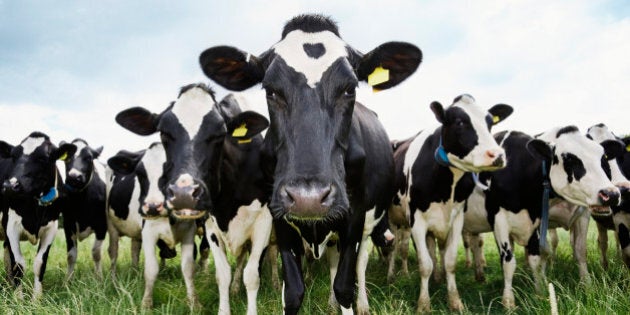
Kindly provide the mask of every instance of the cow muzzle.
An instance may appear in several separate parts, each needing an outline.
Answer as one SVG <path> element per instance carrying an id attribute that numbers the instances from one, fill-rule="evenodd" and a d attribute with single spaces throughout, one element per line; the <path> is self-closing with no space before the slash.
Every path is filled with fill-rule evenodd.
<path id="1" fill-rule="evenodd" d="M 286 185 L 280 192 L 280 199 L 289 219 L 312 221 L 320 220 L 326 217 L 333 203 L 337 193 L 335 187 L 331 185 Z"/>
<path id="2" fill-rule="evenodd" d="M 195 209 L 200 199 L 205 194 L 205 190 L 201 185 L 194 183 L 196 184 L 184 185 L 169 185 L 167 189 L 167 207 L 172 210 L 172 214 L 179 219 L 197 219 L 203 217 L 206 211 Z"/>
<path id="3" fill-rule="evenodd" d="M 142 207 L 141 210 L 141 216 L 148 219 L 168 216 L 168 211 L 165 206 L 163 202 L 155 202 L 157 203 L 149 202 L 145 202 Z"/>
<path id="4" fill-rule="evenodd" d="M 5 180 L 3 184 L 2 189 L 3 194 L 12 195 L 20 194 L 24 191 L 23 187 L 17 179 L 13 178 L 12 178 L 8 180 Z"/>

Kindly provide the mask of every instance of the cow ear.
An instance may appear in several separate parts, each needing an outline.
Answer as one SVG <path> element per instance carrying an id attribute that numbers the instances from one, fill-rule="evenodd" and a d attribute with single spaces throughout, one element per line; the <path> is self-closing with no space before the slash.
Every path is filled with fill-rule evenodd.
<path id="1" fill-rule="evenodd" d="M 245 143 L 250 141 L 250 139 L 263 131 L 269 126 L 269 121 L 265 117 L 258 113 L 251 111 L 246 111 L 239 114 L 227 123 L 227 131 L 229 136 L 239 141 L 239 143 Z"/>
<path id="2" fill-rule="evenodd" d="M 513 113 L 513 109 L 510 105 L 504 104 L 497 104 L 488 110 L 492 117 L 493 125 L 495 125 L 500 122 L 504 120 Z"/>
<path id="3" fill-rule="evenodd" d="M 98 148 L 92 150 L 93 157 L 94 159 L 98 158 L 101 154 L 103 150 L 103 146 L 99 146 Z"/>
<path id="4" fill-rule="evenodd" d="M 543 160 L 547 161 L 551 161 L 553 157 L 553 150 L 551 146 L 546 142 L 542 140 L 538 139 L 531 139 L 526 145 L 528 152 L 534 157 Z"/>
<path id="5" fill-rule="evenodd" d="M 436 118 L 440 123 L 444 124 L 445 120 L 446 120 L 445 113 L 445 112 L 442 105 L 439 102 L 435 101 L 430 104 L 430 107 L 434 114 Z"/>
<path id="6" fill-rule="evenodd" d="M 0 157 L 5 158 L 9 158 L 13 149 L 13 146 L 9 144 L 4 141 L 0 141 Z"/>
<path id="7" fill-rule="evenodd" d="M 627 136 L 621 139 L 621 140 L 625 145 L 625 150 L 628 152 L 630 152 L 630 136 Z"/>
<path id="8" fill-rule="evenodd" d="M 357 67 L 357 76 L 360 81 L 367 81 L 374 89 L 379 90 L 388 89 L 397 85 L 406 79 L 415 72 L 422 60 L 422 53 L 420 49 L 413 44 L 402 42 L 388 42 L 376 48 L 362 57 Z"/>
<path id="9" fill-rule="evenodd" d="M 226 89 L 234 91 L 242 91 L 251 87 L 261 82 L 264 76 L 264 71 L 261 63 L 256 57 L 230 46 L 216 46 L 208 49 L 201 53 L 199 60 L 202 69 L 205 75 Z"/>
<path id="10" fill-rule="evenodd" d="M 60 160 L 64 161 L 69 157 L 73 156 L 76 152 L 77 148 L 75 144 L 61 142 L 59 147 L 53 150 L 51 154 L 51 160 Z"/>
<path id="11" fill-rule="evenodd" d="M 600 143 L 604 150 L 606 157 L 606 159 L 613 159 L 619 157 L 623 155 L 626 149 L 626 145 L 621 141 L 617 140 L 606 140 Z"/>
<path id="12" fill-rule="evenodd" d="M 114 156 L 108 159 L 107 163 L 110 168 L 116 173 L 124 175 L 128 175 L 132 173 L 136 168 L 138 164 L 141 160 L 143 156 L 145 151 L 135 152 L 131 152 L 124 150 L 119 152 Z"/>
<path id="13" fill-rule="evenodd" d="M 116 115 L 115 119 L 117 123 L 126 129 L 136 134 L 145 136 L 153 134 L 157 131 L 156 126 L 157 114 L 152 113 L 146 109 L 139 107 L 133 107 L 122 111 Z"/>

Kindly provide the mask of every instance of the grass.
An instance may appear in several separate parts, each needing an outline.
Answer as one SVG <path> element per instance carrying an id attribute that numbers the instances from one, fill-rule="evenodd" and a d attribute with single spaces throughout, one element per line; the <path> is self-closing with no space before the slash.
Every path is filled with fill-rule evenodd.
<path id="1" fill-rule="evenodd" d="M 191 311 L 186 305 L 186 291 L 177 258 L 167 261 L 166 267 L 160 270 L 154 292 L 154 309 L 147 311 L 141 309 L 140 305 L 144 287 L 142 267 L 135 268 L 130 265 L 129 240 L 125 239 L 121 245 L 119 253 L 117 280 L 110 278 L 106 241 L 103 252 L 103 279 L 96 279 L 90 254 L 93 237 L 80 243 L 78 261 L 73 281 L 65 283 L 66 265 L 65 241 L 60 230 L 52 247 L 44 282 L 44 296 L 39 302 L 30 301 L 33 280 L 32 263 L 35 247 L 23 242 L 22 246 L 28 264 L 24 282 L 25 300 L 14 297 L 13 290 L 5 280 L 0 287 L 0 314 L 216 314 L 218 306 L 218 293 L 213 272 L 212 260 L 207 272 L 198 273 L 195 278 L 196 290 L 203 308 Z M 595 229 L 593 224 L 589 232 L 589 270 L 592 276 L 591 284 L 581 284 L 566 231 L 559 230 L 560 244 L 553 265 L 548 267 L 547 280 L 555 285 L 559 314 L 630 314 L 630 305 L 627 293 L 630 286 L 630 277 L 615 248 L 614 237 L 610 237 L 609 251 L 610 265 L 609 270 L 603 270 L 599 264 Z M 487 262 L 485 283 L 475 282 L 473 269 L 465 267 L 463 249 L 460 244 L 457 275 L 459 292 L 466 307 L 464 314 L 547 314 L 551 311 L 546 295 L 537 295 L 524 258 L 523 250 L 517 246 L 517 270 L 514 280 L 514 286 L 517 308 L 509 313 L 500 304 L 503 286 L 502 273 L 492 235 L 485 234 L 485 249 Z M 410 253 L 409 276 L 398 275 L 396 283 L 389 285 L 386 281 L 386 263 L 373 252 L 370 257 L 367 276 L 370 305 L 373 314 L 411 314 L 415 312 L 417 299 L 420 288 L 414 249 Z M 302 314 L 323 314 L 328 312 L 329 279 L 326 263 L 322 261 L 311 264 L 313 277 L 307 278 L 307 290 L 302 309 Z M 280 314 L 282 308 L 280 292 L 272 289 L 268 267 L 264 266 L 258 301 L 259 314 Z M 433 314 L 449 314 L 444 283 L 437 284 L 431 281 L 430 290 Z M 239 294 L 230 299 L 233 314 L 245 314 L 247 305 L 246 296 L 243 288 Z M 0 274 L 5 278 L 3 265 Z"/>

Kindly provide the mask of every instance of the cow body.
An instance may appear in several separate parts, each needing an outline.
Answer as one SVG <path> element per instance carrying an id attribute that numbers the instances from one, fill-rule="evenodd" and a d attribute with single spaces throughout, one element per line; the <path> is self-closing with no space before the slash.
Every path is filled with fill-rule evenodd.
<path id="1" fill-rule="evenodd" d="M 61 198 L 64 229 L 66 239 L 68 268 L 67 277 L 72 278 L 77 257 L 77 250 L 78 242 L 86 238 L 91 234 L 95 233 L 95 240 L 92 249 L 92 255 L 97 275 L 101 276 L 101 247 L 107 231 L 106 187 L 105 182 L 105 168 L 97 159 L 102 151 L 102 147 L 93 150 L 84 140 L 77 139 L 71 142 L 77 149 L 75 155 L 65 160 L 66 171 L 64 188 L 66 192 L 65 196 Z"/>
<path id="2" fill-rule="evenodd" d="M 589 207 L 596 211 L 608 205 L 619 203 L 619 189 L 612 184 L 605 171 L 604 149 L 598 144 L 581 135 L 576 127 L 570 126 L 562 128 L 555 128 L 542 134 L 536 139 L 518 131 L 503 131 L 494 136 L 506 151 L 510 164 L 504 169 L 496 172 L 479 174 L 481 181 L 489 184 L 489 189 L 485 190 L 477 187 L 468 200 L 465 216 L 464 230 L 473 234 L 493 231 L 498 246 L 504 273 L 504 289 L 502 301 L 505 307 L 510 308 L 515 306 L 512 290 L 512 279 L 515 268 L 515 262 L 512 241 L 526 247 L 528 263 L 533 271 L 537 288 L 542 289 L 541 250 L 539 244 L 539 236 L 537 228 L 542 220 L 543 184 L 548 179 L 551 188 L 549 205 L 553 207 L 564 199 L 576 204 Z M 477 242 L 471 241 L 474 253 Z M 546 165 L 543 172 L 543 160 Z"/>
<path id="3" fill-rule="evenodd" d="M 257 136 L 268 124 L 265 118 L 253 112 L 242 112 L 234 98 L 228 97 L 218 105 L 214 100 L 214 93 L 203 84 L 194 84 L 182 88 L 178 99 L 161 114 L 155 115 L 141 108 L 133 108 L 119 113 L 116 120 L 126 128 L 139 134 L 149 134 L 160 131 L 166 154 L 166 161 L 160 187 L 166 198 L 165 206 L 171 214 L 180 220 L 191 220 L 201 218 L 208 213 L 209 217 L 205 224 L 216 267 L 216 276 L 220 294 L 219 314 L 230 313 L 229 293 L 231 270 L 226 255 L 228 249 L 237 257 L 250 245 L 250 254 L 243 273 L 243 281 L 248 293 L 248 314 L 256 313 L 256 298 L 259 285 L 258 264 L 269 241 L 271 230 L 271 216 L 267 207 L 268 197 L 259 163 L 262 136 Z M 189 295 L 190 302 L 195 302 L 194 296 Z"/>
<path id="4" fill-rule="evenodd" d="M 42 293 L 42 283 L 46 267 L 49 250 L 57 231 L 59 215 L 61 211 L 58 197 L 61 193 L 63 183 L 55 162 L 59 158 L 74 154 L 76 147 L 71 144 L 65 144 L 58 148 L 51 142 L 48 136 L 39 132 L 33 132 L 17 146 L 14 147 L 0 141 L 0 150 L 3 159 L 0 177 L 4 178 L 2 195 L 5 203 L 3 211 L 2 224 L 6 237 L 4 244 L 5 256 L 5 262 L 10 282 L 19 289 L 17 295 L 22 296 L 22 287 L 21 280 L 26 267 L 26 261 L 22 254 L 20 247 L 20 241 L 27 240 L 34 245 L 38 245 L 37 253 L 33 263 L 35 278 L 33 288 L 33 300 L 38 299 Z"/>
<path id="5" fill-rule="evenodd" d="M 283 30 L 281 40 L 269 50 L 256 57 L 232 47 L 221 46 L 208 49 L 201 54 L 200 63 L 205 74 L 227 89 L 241 91 L 261 82 L 266 91 L 270 120 L 270 127 L 265 137 L 263 156 L 264 169 L 272 185 L 270 209 L 273 214 L 279 249 L 283 264 L 283 304 L 285 313 L 296 313 L 300 308 L 305 289 L 301 269 L 301 257 L 304 252 L 303 239 L 318 258 L 326 254 L 330 263 L 332 288 L 330 304 L 340 303 L 343 313 L 352 311 L 356 281 L 358 280 L 357 313 L 368 312 L 367 296 L 365 290 L 365 269 L 367 265 L 366 238 L 384 215 L 392 191 L 393 163 L 388 139 L 375 114 L 355 102 L 355 91 L 359 81 L 367 81 L 369 75 L 375 72 L 388 72 L 383 80 L 375 81 L 369 80 L 375 89 L 387 89 L 400 83 L 415 71 L 421 60 L 421 51 L 411 44 L 396 42 L 387 43 L 364 55 L 347 45 L 340 37 L 336 24 L 328 18 L 318 15 L 300 15 L 289 21 Z M 385 240 L 377 235 L 374 240 Z"/>
<path id="6" fill-rule="evenodd" d="M 431 132 L 423 131 L 413 137 L 397 144 L 394 154 L 396 165 L 396 185 L 397 194 L 390 209 L 390 222 L 402 231 L 409 230 L 416 246 L 421 276 L 421 290 L 418 302 L 418 311 L 430 311 L 430 303 L 428 289 L 428 281 L 433 269 L 433 262 L 427 242 L 429 237 L 435 238 L 440 246 L 447 277 L 449 308 L 458 310 L 463 308 L 457 289 L 454 276 L 458 240 L 462 230 L 464 203 L 473 190 L 474 182 L 470 172 L 503 168 L 506 162 L 505 154 L 489 133 L 491 126 L 511 114 L 511 107 L 501 104 L 495 106 L 488 112 L 481 109 L 470 95 L 463 95 L 455 98 L 453 105 L 445 109 L 435 101 L 431 106 L 442 126 Z M 390 256 L 390 271 L 392 269 L 394 252 Z"/>

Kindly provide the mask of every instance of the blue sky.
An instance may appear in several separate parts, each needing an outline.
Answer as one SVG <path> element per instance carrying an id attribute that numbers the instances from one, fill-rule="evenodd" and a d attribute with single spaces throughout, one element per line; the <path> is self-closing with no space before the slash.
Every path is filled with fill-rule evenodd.
<path id="1" fill-rule="evenodd" d="M 0 126 L 3 130 L 0 139 L 16 144 L 34 129 L 50 134 L 55 142 L 81 137 L 94 146 L 105 145 L 103 161 L 120 149 L 140 150 L 158 138 L 135 136 L 114 123 L 115 113 L 132 106 L 143 106 L 159 113 L 176 95 L 179 87 L 194 82 L 210 82 L 200 70 L 197 59 L 201 51 L 211 46 L 228 44 L 258 55 L 279 40 L 282 26 L 294 15 L 311 12 L 329 15 L 338 22 L 342 38 L 364 53 L 387 41 L 396 40 L 412 42 L 423 50 L 424 60 L 416 74 L 398 87 L 375 94 L 365 85 L 359 90 L 358 99 L 377 111 L 392 139 L 405 138 L 420 130 L 437 126 L 428 104 L 435 99 L 447 105 L 459 94 L 470 93 L 485 107 L 506 102 L 515 108 L 515 113 L 496 129 L 517 129 L 536 134 L 557 125 L 575 124 L 583 130 L 602 121 L 618 134 L 630 133 L 627 115 L 630 102 L 630 7 L 624 0 L 601 1 L 586 0 L 447 1 L 418 1 L 410 0 L 376 1 L 354 0 L 344 1 L 11 1 L 0 0 Z M 260 87 L 256 86 L 244 93 L 254 108 L 264 113 L 266 108 Z M 228 93 L 212 84 L 221 98 Z"/>

